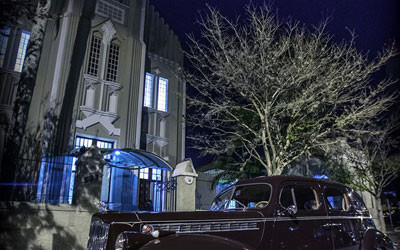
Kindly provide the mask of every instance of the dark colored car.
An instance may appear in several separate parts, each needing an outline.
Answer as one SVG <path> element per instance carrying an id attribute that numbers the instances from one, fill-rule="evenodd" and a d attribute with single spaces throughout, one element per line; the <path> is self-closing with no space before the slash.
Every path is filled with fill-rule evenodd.
<path id="1" fill-rule="evenodd" d="M 189 249 L 193 250 L 200 249 L 238 249 L 321 249 L 325 250 L 336 249 L 397 249 L 394 243 L 382 233 L 376 230 L 373 222 L 360 196 L 345 186 L 337 183 L 316 179 L 299 177 L 278 176 L 274 177 L 262 177 L 249 180 L 241 181 L 222 192 L 215 198 L 210 211 L 153 213 L 145 212 L 120 213 L 110 212 L 94 214 L 92 221 L 88 245 L 88 249 L 139 249 L 143 250 L 168 249 Z"/>

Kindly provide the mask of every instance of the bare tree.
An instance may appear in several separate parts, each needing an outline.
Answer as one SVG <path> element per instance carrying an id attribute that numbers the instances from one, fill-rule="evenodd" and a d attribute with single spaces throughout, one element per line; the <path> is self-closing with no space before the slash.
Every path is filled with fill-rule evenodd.
<path id="1" fill-rule="evenodd" d="M 355 189 L 361 191 L 365 191 L 369 193 L 374 197 L 377 210 L 378 219 L 376 223 L 381 230 L 385 230 L 385 222 L 384 222 L 381 204 L 381 196 L 384 188 L 394 181 L 398 176 L 400 172 L 400 156 L 398 150 L 398 142 L 392 134 L 398 125 L 398 119 L 392 119 L 389 121 L 385 121 L 378 127 L 364 126 L 358 129 L 376 131 L 375 133 L 369 133 L 362 136 L 355 135 L 348 137 L 347 144 L 337 148 L 336 151 L 337 159 L 336 157 L 337 164 L 333 169 L 337 178 L 342 179 L 340 175 L 345 175 L 346 182 Z"/>
<path id="2" fill-rule="evenodd" d="M 336 43 L 325 30 L 327 22 L 323 22 L 318 26 L 310 30 L 298 22 L 290 21 L 280 22 L 267 6 L 259 7 L 248 7 L 248 21 L 232 22 L 213 9 L 200 22 L 202 29 L 202 39 L 200 43 L 191 36 L 191 46 L 186 55 L 190 62 L 193 70 L 182 74 L 182 78 L 195 89 L 196 95 L 189 99 L 189 121 L 198 133 L 190 137 L 195 147 L 205 154 L 221 155 L 231 152 L 244 169 L 250 163 L 258 162 L 265 168 L 268 175 L 279 175 L 285 167 L 301 156 L 308 154 L 311 150 L 325 148 L 337 135 L 350 132 L 363 134 L 369 131 L 354 130 L 357 124 L 365 123 L 385 110 L 393 103 L 395 96 L 384 92 L 393 82 L 389 78 L 373 84 L 372 74 L 377 71 L 395 54 L 393 45 L 383 51 L 371 61 L 366 53 L 359 52 L 355 47 L 355 35 L 351 32 L 352 38 L 349 42 Z"/>

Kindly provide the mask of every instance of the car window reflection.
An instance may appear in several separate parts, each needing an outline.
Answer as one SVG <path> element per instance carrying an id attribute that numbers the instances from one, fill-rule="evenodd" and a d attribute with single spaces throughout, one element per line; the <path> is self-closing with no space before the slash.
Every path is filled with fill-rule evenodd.
<path id="1" fill-rule="evenodd" d="M 252 185 L 248 185 L 240 186 L 236 187 L 232 195 L 232 190 L 226 192 L 216 197 L 213 202 L 210 210 L 219 211 L 229 209 L 242 209 L 244 210 L 250 208 L 260 209 L 265 207 L 268 205 L 271 195 L 271 186 L 264 184 L 254 184 Z"/>

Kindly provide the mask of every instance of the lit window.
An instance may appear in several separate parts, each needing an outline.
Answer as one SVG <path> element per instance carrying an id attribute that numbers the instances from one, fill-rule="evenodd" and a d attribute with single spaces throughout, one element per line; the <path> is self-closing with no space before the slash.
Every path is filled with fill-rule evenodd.
<path id="1" fill-rule="evenodd" d="M 162 177 L 161 173 L 161 169 L 152 169 L 152 180 L 159 181 L 161 181 L 161 177 Z"/>
<path id="2" fill-rule="evenodd" d="M 97 76 L 98 72 L 98 68 L 99 64 L 101 47 L 101 39 L 95 36 L 92 36 L 92 39 L 90 51 L 89 60 L 87 73 L 90 75 L 95 76 Z"/>
<path id="3" fill-rule="evenodd" d="M 150 107 L 151 109 L 152 105 L 153 89 L 153 84 L 154 76 L 148 73 L 146 73 L 145 84 L 144 102 L 144 104 L 145 107 Z"/>
<path id="4" fill-rule="evenodd" d="M 22 30 L 21 37 L 18 49 L 16 61 L 14 70 L 21 73 L 24 62 L 27 48 L 30 37 L 30 33 L 28 31 Z"/>
<path id="5" fill-rule="evenodd" d="M 110 44 L 107 69 L 106 79 L 104 80 L 116 82 L 117 80 L 118 65 L 119 57 L 119 46 L 115 44 Z"/>
<path id="6" fill-rule="evenodd" d="M 157 109 L 161 111 L 167 112 L 168 93 L 168 80 L 160 77 L 159 80 L 158 92 L 158 96 Z"/>
<path id="7" fill-rule="evenodd" d="M 141 168 L 140 171 L 140 179 L 149 179 L 149 168 Z"/>
<path id="8" fill-rule="evenodd" d="M 0 67 L 3 67 L 5 55 L 6 53 L 8 41 L 10 33 L 10 28 L 2 28 L 4 29 L 0 29 Z"/>

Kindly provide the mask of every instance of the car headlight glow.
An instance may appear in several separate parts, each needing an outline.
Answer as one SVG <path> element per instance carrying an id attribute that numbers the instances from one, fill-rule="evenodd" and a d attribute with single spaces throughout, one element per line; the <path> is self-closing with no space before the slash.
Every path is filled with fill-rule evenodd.
<path id="1" fill-rule="evenodd" d="M 115 250 L 121 250 L 125 249 L 125 245 L 127 241 L 126 237 L 125 237 L 124 233 L 120 233 L 117 238 L 115 244 Z"/>

